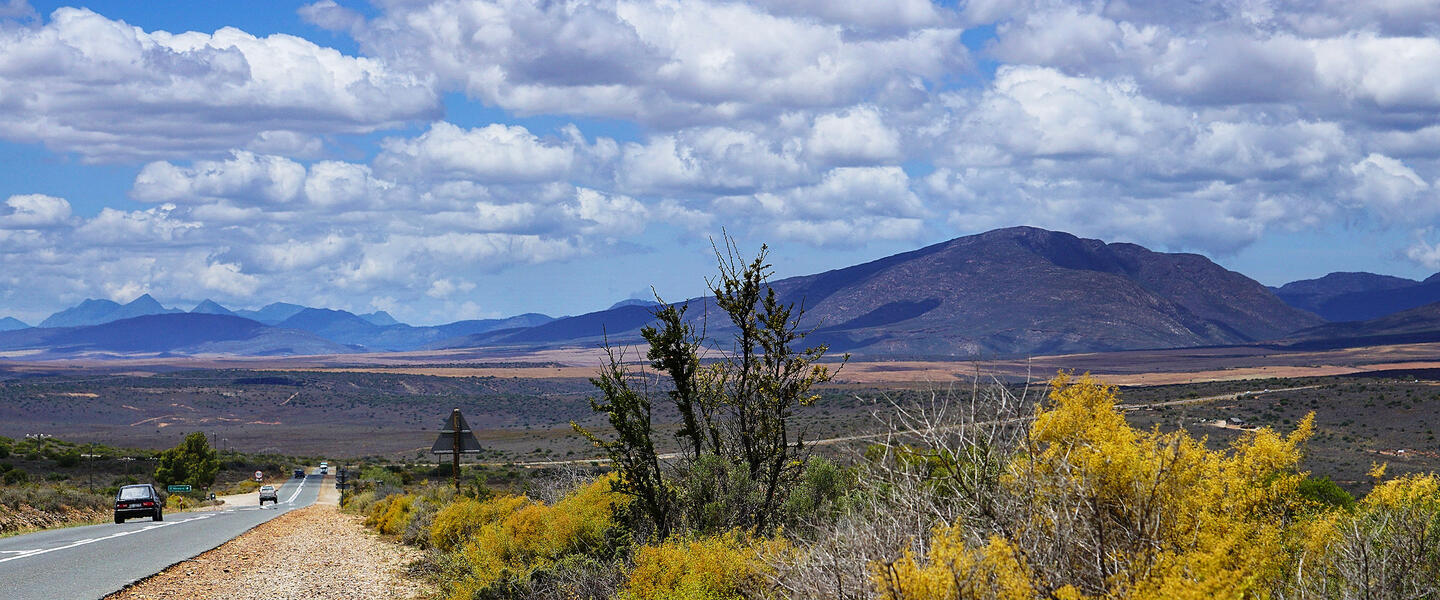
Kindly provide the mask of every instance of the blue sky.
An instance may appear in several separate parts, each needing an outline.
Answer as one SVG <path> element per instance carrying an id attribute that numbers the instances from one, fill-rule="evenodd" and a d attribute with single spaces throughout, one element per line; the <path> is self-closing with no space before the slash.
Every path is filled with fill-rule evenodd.
<path id="1" fill-rule="evenodd" d="M 241 309 L 279 300 L 365 312 L 383 308 L 406 322 L 430 323 L 531 312 L 574 315 L 657 290 L 668 299 L 699 295 L 713 266 L 708 239 L 726 229 L 750 249 L 769 243 L 778 275 L 815 273 L 1002 226 L 1033 225 L 1168 251 L 1199 252 L 1269 285 L 1351 269 L 1422 278 L 1440 269 L 1440 68 L 1440 8 L 1425 2 L 946 2 L 919 0 L 695 2 L 327 1 L 313 2 L 52 2 L 0 0 L 0 313 L 33 322 L 88 297 L 128 301 L 144 292 L 184 309 L 207 297 Z"/>

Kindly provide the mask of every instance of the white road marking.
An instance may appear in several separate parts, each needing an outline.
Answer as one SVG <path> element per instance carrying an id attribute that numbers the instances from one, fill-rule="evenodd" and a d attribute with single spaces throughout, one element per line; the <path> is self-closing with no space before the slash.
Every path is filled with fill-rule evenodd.
<path id="1" fill-rule="evenodd" d="M 76 547 L 102 541 L 184 523 L 211 518 L 218 513 L 202 513 L 190 518 L 153 523 L 140 528 L 130 529 L 105 536 L 80 540 L 64 545 L 51 548 L 22 551 L 2 551 L 16 555 L 0 559 L 0 563 L 21 559 Z"/>
<path id="2" fill-rule="evenodd" d="M 294 492 L 290 498 L 285 501 L 286 504 L 289 504 L 293 502 L 303 488 L 305 483 L 306 479 L 302 478 L 299 485 Z"/>

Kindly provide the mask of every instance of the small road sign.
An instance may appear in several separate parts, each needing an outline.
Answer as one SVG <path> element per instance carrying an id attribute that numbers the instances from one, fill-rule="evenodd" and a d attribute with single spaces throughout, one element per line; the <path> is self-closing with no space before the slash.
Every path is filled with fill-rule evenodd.
<path id="1" fill-rule="evenodd" d="M 189 485 L 167 485 L 167 492 L 190 492 L 193 488 Z"/>
<path id="2" fill-rule="evenodd" d="M 262 471 L 257 470 L 254 474 L 254 480 L 258 482 L 263 480 L 263 475 Z"/>

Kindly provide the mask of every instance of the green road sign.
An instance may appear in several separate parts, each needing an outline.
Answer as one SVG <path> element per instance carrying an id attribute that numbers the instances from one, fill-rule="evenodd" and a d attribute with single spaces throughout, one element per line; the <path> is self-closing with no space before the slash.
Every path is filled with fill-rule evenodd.
<path id="1" fill-rule="evenodd" d="M 190 492 L 192 489 L 190 485 L 168 485 L 167 488 L 167 492 Z"/>

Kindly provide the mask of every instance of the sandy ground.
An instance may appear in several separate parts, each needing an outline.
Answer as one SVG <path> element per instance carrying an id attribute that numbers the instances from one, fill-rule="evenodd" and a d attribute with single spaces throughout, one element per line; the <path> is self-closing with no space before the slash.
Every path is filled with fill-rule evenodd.
<path id="1" fill-rule="evenodd" d="M 323 487 L 317 505 L 284 514 L 213 550 L 177 565 L 107 598 L 117 600 L 329 600 L 417 599 L 429 596 L 435 591 L 422 581 L 404 575 L 405 566 L 419 557 L 417 550 L 380 538 L 363 527 L 359 517 L 339 512 L 338 495 L 332 484 Z"/>

